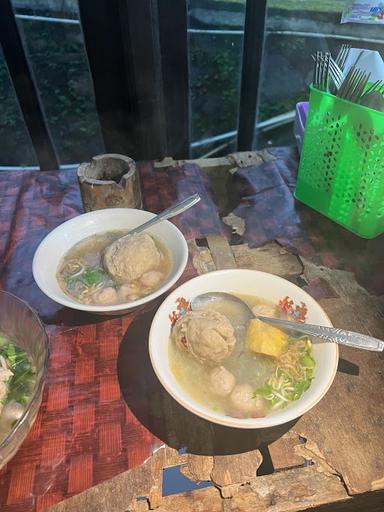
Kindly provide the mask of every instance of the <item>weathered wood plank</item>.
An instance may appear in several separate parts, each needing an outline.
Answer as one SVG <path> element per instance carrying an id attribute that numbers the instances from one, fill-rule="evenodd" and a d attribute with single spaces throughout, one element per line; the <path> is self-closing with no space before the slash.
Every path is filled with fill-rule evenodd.
<path id="1" fill-rule="evenodd" d="M 222 495 L 225 498 L 231 497 L 235 484 L 245 485 L 256 477 L 256 472 L 262 462 L 262 456 L 258 450 L 256 450 L 236 455 L 216 456 L 215 455 L 213 468 L 211 476 L 212 481 L 219 487 Z"/>
<path id="2" fill-rule="evenodd" d="M 214 464 L 214 458 L 210 456 L 202 456 L 191 454 L 186 454 L 186 464 L 181 467 L 181 472 L 188 478 L 192 480 L 197 482 L 202 481 L 206 481 L 211 480 L 211 475 Z"/>
<path id="3" fill-rule="evenodd" d="M 384 487 L 384 427 L 382 393 L 382 387 L 384 383 L 383 367 L 384 355 L 367 351 L 340 347 L 341 365 L 331 389 L 320 403 L 309 413 L 303 416 L 293 430 L 309 440 L 299 448 L 301 455 L 314 459 L 319 464 L 326 463 L 341 476 L 351 494 L 362 493 Z M 309 284 L 320 277 L 331 286 L 339 298 L 328 298 L 318 300 L 336 326 L 384 338 L 384 302 L 383 297 L 372 296 L 358 284 L 351 273 L 317 266 L 304 259 L 304 275 Z"/>
<path id="4" fill-rule="evenodd" d="M 210 251 L 217 270 L 222 269 L 232 269 L 237 267 L 236 263 L 231 247 L 228 242 L 224 237 L 217 235 L 207 236 L 207 240 Z"/>
<path id="5" fill-rule="evenodd" d="M 156 512 L 168 512 L 172 511 L 189 512 L 221 512 L 225 511 L 223 501 L 217 488 L 208 488 L 206 489 L 198 490 L 188 493 L 186 493 L 164 497 L 160 507 L 156 509 Z"/>
<path id="6" fill-rule="evenodd" d="M 258 166 L 265 162 L 272 161 L 275 157 L 269 153 L 267 149 L 256 151 L 246 151 L 236 152 L 228 155 L 228 159 L 232 161 L 236 166 L 241 168 L 251 166 Z"/>
<path id="7" fill-rule="evenodd" d="M 297 452 L 297 448 L 300 443 L 298 435 L 290 431 L 269 445 L 268 447 L 273 466 L 276 471 L 303 465 L 305 460 L 304 457 Z"/>
<path id="8" fill-rule="evenodd" d="M 124 512 L 128 510 L 143 510 L 143 503 L 136 498 L 141 497 L 147 498 L 152 507 L 158 506 L 160 502 L 162 493 L 162 468 L 178 465 L 184 462 L 184 456 L 179 454 L 175 449 L 164 447 L 158 450 L 141 466 L 136 467 L 53 506 L 46 510 L 50 512 L 76 512 L 80 511 L 105 512 Z"/>
<path id="9" fill-rule="evenodd" d="M 193 239 L 192 241 L 188 241 L 189 252 L 192 258 L 192 262 L 194 267 L 198 273 L 200 275 L 211 271 L 216 270 L 216 267 L 209 249 L 204 247 L 198 247 Z"/>
<path id="10" fill-rule="evenodd" d="M 219 171 L 223 179 L 225 176 L 225 171 L 232 167 L 245 167 L 255 165 L 259 165 L 265 162 L 275 159 L 275 157 L 266 149 L 257 151 L 236 152 L 223 157 L 190 159 L 176 160 L 171 157 L 166 157 L 160 160 L 154 162 L 154 168 L 163 168 L 165 167 L 176 168 L 187 163 L 190 163 L 198 166 L 209 173 L 213 170 L 219 169 Z"/>
<path id="11" fill-rule="evenodd" d="M 295 512 L 305 510 L 318 505 L 350 499 L 338 476 L 322 472 L 312 467 L 289 470 L 262 477 L 255 477 L 253 473 L 254 465 L 251 457 L 247 462 L 248 472 L 235 474 L 232 469 L 230 480 L 224 475 L 225 482 L 238 480 L 237 484 L 230 485 L 232 499 L 223 501 L 218 489 L 210 488 L 164 497 L 157 501 L 146 501 L 151 491 L 151 486 L 158 476 L 158 461 L 167 459 L 168 449 L 162 449 L 141 467 L 135 468 L 56 505 L 48 509 L 49 512 L 76 512 L 80 511 L 105 512 L 136 512 L 154 508 L 158 511 L 179 510 L 188 512 L 197 511 L 224 511 Z M 245 479 L 249 483 L 245 485 L 240 482 Z"/>
<path id="12" fill-rule="evenodd" d="M 249 485 L 242 488 L 233 497 L 231 503 L 231 511 L 250 510 L 261 512 L 267 511 L 280 512 L 293 512 L 307 510 L 325 503 L 342 501 L 348 499 L 345 488 L 336 476 L 319 472 L 313 467 L 294 469 L 257 478 Z"/>
<path id="13" fill-rule="evenodd" d="M 276 243 L 268 244 L 260 248 L 251 248 L 246 244 L 230 246 L 225 238 L 218 236 L 212 236 L 207 238 L 209 248 L 201 248 L 197 247 L 194 241 L 189 242 L 189 246 L 193 259 L 194 266 L 199 274 L 214 270 L 214 269 L 237 268 L 253 269 L 271 273 L 282 277 L 291 278 L 301 275 L 303 271 L 303 266 L 297 256 L 289 252 Z"/>
<path id="14" fill-rule="evenodd" d="M 241 268 L 258 270 L 271 273 L 283 277 L 290 277 L 302 274 L 303 268 L 301 263 L 297 257 L 286 250 L 276 243 L 271 243 L 259 248 L 249 248 L 248 244 L 244 244 L 232 246 L 232 250 L 235 258 L 237 267 Z"/>

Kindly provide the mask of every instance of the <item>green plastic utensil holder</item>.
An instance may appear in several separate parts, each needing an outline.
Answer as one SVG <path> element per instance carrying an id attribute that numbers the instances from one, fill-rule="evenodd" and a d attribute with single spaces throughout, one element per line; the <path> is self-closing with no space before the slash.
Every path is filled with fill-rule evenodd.
<path id="1" fill-rule="evenodd" d="M 311 87 L 308 118 L 306 124 L 295 195 L 298 200 L 313 208 L 362 238 L 373 238 L 384 232 L 384 113 L 347 101 Z"/>

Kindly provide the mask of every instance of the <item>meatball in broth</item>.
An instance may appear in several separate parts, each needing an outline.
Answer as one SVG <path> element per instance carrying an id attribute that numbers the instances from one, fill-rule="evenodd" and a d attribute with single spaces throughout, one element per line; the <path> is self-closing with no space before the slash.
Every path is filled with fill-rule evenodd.
<path id="1" fill-rule="evenodd" d="M 236 380 L 233 374 L 227 370 L 224 366 L 216 367 L 209 373 L 210 390 L 216 395 L 221 396 L 225 396 L 229 395 L 235 386 Z"/>
<path id="2" fill-rule="evenodd" d="M 190 311 L 178 319 L 173 329 L 172 335 L 177 345 L 182 349 L 186 350 L 195 358 L 203 364 L 213 365 L 224 361 L 231 353 L 236 342 L 234 334 L 234 330 L 229 320 L 223 315 L 215 311 L 207 310 L 209 311 Z"/>
<path id="3" fill-rule="evenodd" d="M 131 283 L 142 278 L 148 272 L 158 268 L 160 264 L 162 256 L 159 249 L 151 236 L 146 233 L 143 233 L 138 235 L 134 235 L 130 238 L 116 241 L 107 247 L 104 252 L 103 259 L 103 265 L 112 278 L 122 283 Z"/>
<path id="4" fill-rule="evenodd" d="M 58 282 L 65 293 L 81 303 L 99 305 L 110 305 L 133 301 L 145 296 L 159 288 L 168 276 L 171 268 L 171 260 L 168 252 L 157 239 L 146 233 L 139 234 L 123 240 L 118 240 L 127 233 L 116 230 L 92 236 L 83 240 L 70 249 L 61 262 L 57 275 Z"/>

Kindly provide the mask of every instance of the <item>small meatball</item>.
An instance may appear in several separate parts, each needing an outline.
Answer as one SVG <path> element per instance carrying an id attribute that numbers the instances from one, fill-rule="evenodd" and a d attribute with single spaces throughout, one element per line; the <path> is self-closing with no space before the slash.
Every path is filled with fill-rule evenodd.
<path id="1" fill-rule="evenodd" d="M 151 236 L 146 233 L 134 235 L 128 239 L 116 241 L 106 248 L 103 258 L 103 264 L 108 273 L 114 278 L 123 283 L 129 283 L 138 279 L 145 273 L 158 268 L 161 260 L 161 252 L 160 252 Z"/>
<path id="2" fill-rule="evenodd" d="M 118 300 L 118 295 L 116 291 L 113 287 L 106 287 L 97 292 L 92 296 L 92 300 L 98 304 L 109 304 L 116 303 Z"/>
<path id="3" fill-rule="evenodd" d="M 1 415 L 2 422 L 6 422 L 10 426 L 21 417 L 24 411 L 24 406 L 14 400 L 9 401 L 4 407 L 2 411 L 2 417 Z"/>
<path id="4" fill-rule="evenodd" d="M 5 356 L 0 355 L 0 381 L 4 381 L 5 382 L 9 380 L 13 375 L 12 371 L 9 368 L 6 359 L 3 357 Z"/>
<path id="5" fill-rule="evenodd" d="M 209 310 L 188 311 L 177 320 L 172 331 L 172 336 L 179 348 L 189 351 L 201 364 L 216 365 L 226 359 L 232 352 L 236 342 L 233 328 L 228 318 L 217 312 Z"/>
<path id="6" fill-rule="evenodd" d="M 221 366 L 213 368 L 209 374 L 210 390 L 215 394 L 219 396 L 226 396 L 230 394 L 236 384 L 236 380 L 233 374 L 224 367 Z"/>
<path id="7" fill-rule="evenodd" d="M 130 301 L 134 301 L 140 298 L 140 295 L 138 294 L 134 294 L 130 295 L 126 298 Z"/>
<path id="8" fill-rule="evenodd" d="M 145 273 L 141 276 L 140 281 L 143 285 L 149 288 L 152 288 L 159 284 L 163 278 L 163 274 L 159 271 L 154 270 Z"/>
<path id="9" fill-rule="evenodd" d="M 0 410 L 1 412 L 3 406 L 3 402 L 4 402 L 8 392 L 8 383 L 10 379 L 13 375 L 13 372 L 9 369 L 6 361 L 4 357 L 0 355 Z"/>
<path id="10" fill-rule="evenodd" d="M 119 300 L 123 301 L 130 300 L 134 300 L 130 297 L 134 296 L 138 297 L 138 286 L 135 284 L 125 284 L 121 286 L 120 286 L 117 292 Z"/>
<path id="11" fill-rule="evenodd" d="M 234 388 L 231 394 L 230 399 L 232 404 L 235 408 L 241 412 L 247 413 L 251 412 L 254 406 L 253 391 L 252 387 L 248 384 L 237 384 Z"/>
<path id="12" fill-rule="evenodd" d="M 253 398 L 254 391 L 251 385 L 247 384 L 237 384 L 234 388 L 230 396 L 230 400 L 233 407 L 233 415 L 241 417 L 261 417 L 265 416 L 265 412 L 264 399 L 261 397 L 257 397 Z"/>
<path id="13" fill-rule="evenodd" d="M 255 406 L 254 410 L 251 416 L 255 418 L 259 417 L 263 417 L 266 415 L 267 409 L 266 400 L 262 397 L 258 395 L 254 398 Z"/>
<path id="14" fill-rule="evenodd" d="M 266 304 L 258 304 L 253 307 L 252 310 L 255 316 L 262 316 L 275 318 L 279 315 L 277 313 L 277 309 L 275 306 Z"/>
<path id="15" fill-rule="evenodd" d="M 13 425 L 22 415 L 24 411 L 24 406 L 23 406 L 14 400 L 9 401 L 2 409 L 1 413 L 0 430 L 0 443 L 7 434 L 8 434 Z M 0 409 L 2 406 L 0 404 Z"/>
<path id="16" fill-rule="evenodd" d="M 0 380 L 0 413 L 1 413 L 3 406 L 3 402 L 5 399 L 7 395 L 8 391 L 8 386 L 6 382 Z"/>

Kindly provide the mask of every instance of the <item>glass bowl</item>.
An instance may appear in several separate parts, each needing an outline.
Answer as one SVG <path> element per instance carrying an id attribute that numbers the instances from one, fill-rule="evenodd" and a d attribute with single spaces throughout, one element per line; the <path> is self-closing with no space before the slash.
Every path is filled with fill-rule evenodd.
<path id="1" fill-rule="evenodd" d="M 42 399 L 43 389 L 47 372 L 48 361 L 49 357 L 48 338 L 42 323 L 38 316 L 28 304 L 10 293 L 0 290 L 0 334 L 7 336 L 10 340 L 28 353 L 32 359 L 36 372 L 36 380 L 30 400 L 23 413 L 0 444 L 0 468 L 4 466 L 15 454 L 26 437 L 32 426 L 37 415 Z"/>

